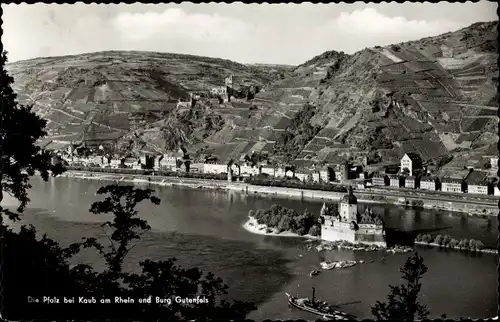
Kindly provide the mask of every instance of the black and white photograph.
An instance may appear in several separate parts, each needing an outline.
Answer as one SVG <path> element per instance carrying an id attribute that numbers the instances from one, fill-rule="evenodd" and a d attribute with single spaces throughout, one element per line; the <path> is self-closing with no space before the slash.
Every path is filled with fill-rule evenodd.
<path id="1" fill-rule="evenodd" d="M 327 321 L 332 320 L 420 321 L 428 319 L 498 319 L 498 220 L 500 196 L 499 164 L 498 27 L 497 2 L 481 0 L 476 2 L 330 3 L 144 3 L 2 4 L 0 142 L 0 319 L 8 321 L 42 320 L 166 320 L 170 321 L 275 320 Z"/>

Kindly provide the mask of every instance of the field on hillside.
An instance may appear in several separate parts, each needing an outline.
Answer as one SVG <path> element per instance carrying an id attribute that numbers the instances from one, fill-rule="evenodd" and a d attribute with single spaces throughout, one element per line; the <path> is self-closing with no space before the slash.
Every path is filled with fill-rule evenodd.
<path id="1" fill-rule="evenodd" d="M 36 112 L 48 120 L 49 135 L 60 140 L 85 140 L 129 147 L 131 153 L 146 143 L 159 151 L 184 145 L 194 156 L 210 153 L 222 160 L 234 159 L 252 151 L 266 152 L 279 160 L 293 154 L 297 163 L 303 166 L 314 163 L 339 162 L 348 158 L 359 160 L 368 155 L 379 155 L 379 165 L 396 163 L 405 152 L 418 151 L 426 160 L 437 159 L 446 154 L 459 155 L 466 153 L 469 162 L 480 164 L 496 146 L 498 96 L 496 92 L 498 81 L 496 23 L 478 23 L 464 29 L 438 36 L 389 46 L 364 49 L 352 55 L 330 51 L 317 56 L 297 67 L 273 65 L 245 65 L 221 59 L 175 54 L 114 51 L 61 57 L 42 58 L 8 64 L 8 71 L 14 78 L 19 101 L 24 104 L 33 104 Z M 202 99 L 192 107 L 177 107 L 178 100 L 187 101 L 191 92 L 206 92 L 215 86 L 221 86 L 230 74 L 236 87 L 256 85 L 260 90 L 251 101 L 241 100 L 219 105 L 217 101 Z"/>

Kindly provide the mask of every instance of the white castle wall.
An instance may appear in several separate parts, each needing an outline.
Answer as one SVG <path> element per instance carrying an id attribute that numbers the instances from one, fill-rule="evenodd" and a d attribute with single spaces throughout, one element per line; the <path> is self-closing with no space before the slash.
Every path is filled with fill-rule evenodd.
<path id="1" fill-rule="evenodd" d="M 330 222 L 325 221 L 325 225 L 322 225 L 321 234 L 321 239 L 328 241 L 340 241 L 344 240 L 353 243 L 365 243 L 370 244 L 385 245 L 385 237 L 382 228 L 378 228 L 374 225 L 370 225 L 367 227 L 363 227 L 363 224 L 361 224 L 359 230 L 355 231 L 350 228 L 350 223 L 337 222 L 333 222 L 333 227 Z"/>
<path id="2" fill-rule="evenodd" d="M 333 222 L 333 226 L 331 221 L 325 221 L 325 224 L 322 225 L 321 234 L 321 239 L 328 241 L 338 241 L 345 240 L 352 243 L 356 243 L 355 236 L 355 232 L 350 229 L 350 223 Z"/>

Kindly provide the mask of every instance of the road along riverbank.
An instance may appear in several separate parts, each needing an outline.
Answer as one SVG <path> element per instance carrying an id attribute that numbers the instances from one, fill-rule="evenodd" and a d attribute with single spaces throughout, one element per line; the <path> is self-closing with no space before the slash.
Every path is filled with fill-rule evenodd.
<path id="1" fill-rule="evenodd" d="M 245 193 L 280 196 L 297 199 L 307 199 L 331 201 L 339 201 L 346 193 L 339 192 L 312 190 L 303 189 L 252 185 L 240 182 L 230 182 L 219 180 L 213 180 L 197 179 L 177 177 L 164 177 L 143 175 L 107 173 L 96 173 L 84 171 L 74 171 L 70 170 L 65 172 L 60 176 L 95 180 L 149 184 L 165 186 L 181 186 L 193 188 L 207 189 L 228 190 L 239 191 Z M 397 193 L 389 191 L 377 190 L 372 191 L 364 190 L 356 190 L 356 194 L 359 202 L 364 203 L 392 204 L 397 205 L 407 206 L 414 200 L 421 200 L 423 203 L 422 208 L 466 213 L 470 215 L 483 216 L 497 216 L 498 212 L 498 201 L 493 200 L 486 202 L 467 199 L 458 200 L 441 196 L 434 196 L 422 193 L 418 195 L 404 195 L 400 192 Z"/>

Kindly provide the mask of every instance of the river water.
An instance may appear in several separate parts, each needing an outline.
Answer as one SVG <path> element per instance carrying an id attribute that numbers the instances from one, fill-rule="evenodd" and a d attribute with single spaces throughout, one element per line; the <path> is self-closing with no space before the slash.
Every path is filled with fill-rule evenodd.
<path id="1" fill-rule="evenodd" d="M 137 271 L 139 261 L 146 259 L 159 260 L 176 256 L 179 265 L 187 267 L 195 266 L 220 276 L 229 287 L 229 298 L 257 303 L 259 308 L 247 317 L 254 320 L 275 319 L 299 319 L 316 320 L 316 316 L 288 307 L 284 293 L 310 297 L 311 287 L 316 287 L 317 298 L 336 304 L 346 304 L 342 309 L 361 318 L 371 318 L 370 306 L 378 300 L 385 300 L 390 286 L 402 283 L 399 271 L 409 254 L 393 254 L 377 252 L 331 251 L 323 252 L 307 251 L 307 244 L 303 238 L 265 236 L 252 234 L 242 228 L 250 209 L 267 208 L 276 203 L 302 211 L 306 209 L 319 214 L 322 202 L 265 197 L 234 192 L 168 187 L 150 186 L 162 201 L 159 206 L 144 203 L 138 207 L 141 216 L 146 219 L 152 228 L 129 254 L 126 265 L 127 270 Z M 416 247 L 429 268 L 422 281 L 421 303 L 427 304 L 433 318 L 438 318 L 445 312 L 449 318 L 469 317 L 483 318 L 497 315 L 497 254 L 470 254 L 454 251 L 422 247 Z M 107 219 L 105 215 L 97 216 L 88 212 L 91 203 L 100 199 L 95 193 L 105 182 L 72 178 L 57 178 L 44 182 L 35 177 L 29 196 L 31 201 L 23 217 L 22 224 L 33 224 L 40 233 L 44 233 L 64 245 L 81 240 L 81 236 L 96 237 L 104 242 L 105 238 L 98 224 Z M 496 248 L 497 218 L 478 218 L 431 210 L 412 210 L 390 205 L 371 205 L 375 212 L 383 215 L 388 227 L 409 233 L 427 232 L 449 234 L 456 238 L 465 237 L 479 239 L 489 247 Z M 346 269 L 325 271 L 312 279 L 308 273 L 319 266 L 321 260 L 343 259 L 373 261 Z M 74 261 L 93 263 L 98 270 L 104 264 L 93 251 L 86 251 Z M 11 199 L 5 198 L 6 205 L 15 204 Z M 367 205 L 359 205 L 362 210 Z"/>

